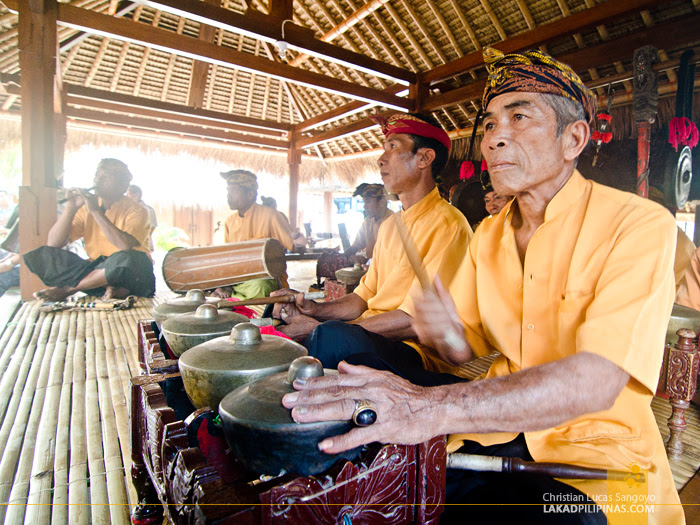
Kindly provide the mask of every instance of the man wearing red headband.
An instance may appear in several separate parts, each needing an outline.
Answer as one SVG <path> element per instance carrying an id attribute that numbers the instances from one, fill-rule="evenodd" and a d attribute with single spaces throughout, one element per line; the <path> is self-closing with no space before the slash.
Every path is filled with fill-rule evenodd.
<path id="1" fill-rule="evenodd" d="M 475 381 L 452 381 L 427 389 L 385 372 L 341 363 L 337 377 L 311 378 L 293 384 L 299 392 L 286 395 L 283 401 L 297 422 L 350 419 L 356 411 L 373 405 L 377 422 L 322 441 L 318 448 L 332 454 L 372 442 L 413 444 L 447 433 L 449 451 L 571 464 L 589 468 L 624 471 L 621 479 L 560 480 L 533 474 L 506 474 L 447 469 L 447 501 L 447 506 L 440 523 L 610 523 L 681 524 L 685 521 L 659 431 L 650 404 L 658 382 L 667 324 L 674 297 L 673 261 L 677 230 L 672 216 L 657 203 L 583 179 L 575 165 L 590 137 L 589 121 L 594 112 L 593 97 L 570 67 L 538 51 L 503 56 L 495 50 L 484 50 L 489 76 L 483 99 L 484 114 L 482 152 L 488 164 L 494 190 L 515 197 L 500 213 L 483 221 L 469 245 L 466 257 L 449 286 L 436 282 L 437 293 L 423 294 L 412 324 L 421 341 L 449 359 L 466 362 L 478 356 L 497 353 L 486 375 Z"/>
<path id="2" fill-rule="evenodd" d="M 419 344 L 411 327 L 411 317 L 416 309 L 410 291 L 417 291 L 420 286 L 410 266 L 394 220 L 398 215 L 411 234 L 430 276 L 449 282 L 465 254 L 472 231 L 462 214 L 439 196 L 435 179 L 446 164 L 451 140 L 433 118 L 422 115 L 397 114 L 385 119 L 376 118 L 386 138 L 383 152 L 378 162 L 383 183 L 388 192 L 398 194 L 403 210 L 383 222 L 379 230 L 369 270 L 353 293 L 333 302 L 319 303 L 304 300 L 302 295 L 298 295 L 296 305 L 276 305 L 274 314 L 289 323 L 280 329 L 298 341 L 303 341 L 311 355 L 319 358 L 327 368 L 336 368 L 339 362 L 359 353 L 369 354 L 374 367 L 384 368 L 382 355 L 397 355 L 405 368 L 457 373 L 457 367 L 445 361 L 428 348 Z"/>

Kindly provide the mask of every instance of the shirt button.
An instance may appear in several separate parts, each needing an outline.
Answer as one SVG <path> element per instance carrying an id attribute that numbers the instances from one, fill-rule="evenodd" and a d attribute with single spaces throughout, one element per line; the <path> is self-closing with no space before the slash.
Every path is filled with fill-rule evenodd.
<path id="1" fill-rule="evenodd" d="M 530 323 L 532 324 L 528 324 L 528 327 L 527 325 L 528 330 L 534 330 L 535 327 L 534 324 Z"/>

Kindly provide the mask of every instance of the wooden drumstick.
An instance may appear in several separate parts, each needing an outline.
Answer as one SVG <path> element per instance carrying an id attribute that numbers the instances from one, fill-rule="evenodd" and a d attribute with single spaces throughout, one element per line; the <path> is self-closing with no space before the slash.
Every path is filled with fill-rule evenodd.
<path id="1" fill-rule="evenodd" d="M 501 472 L 508 473 L 523 472 L 534 473 L 561 479 L 595 479 L 617 481 L 626 481 L 631 478 L 636 482 L 645 482 L 645 474 L 640 472 L 636 473 L 630 471 L 592 468 L 563 463 L 526 461 L 518 458 L 503 457 L 456 453 L 448 453 L 447 458 L 447 467 L 466 470 Z"/>
<path id="2" fill-rule="evenodd" d="M 257 305 L 264 305 L 280 303 L 294 303 L 298 294 L 294 293 L 273 297 L 265 297 L 239 301 L 233 301 L 223 300 L 216 303 L 217 308 Z M 325 292 L 308 292 L 303 294 L 305 299 L 310 300 L 322 299 L 325 298 Z"/>
<path id="3" fill-rule="evenodd" d="M 425 269 L 418 249 L 410 235 L 399 213 L 397 213 L 395 222 L 407 256 L 408 260 L 424 291 L 433 290 L 433 286 Z"/>
<path id="4" fill-rule="evenodd" d="M 424 266 L 418 249 L 410 235 L 399 213 L 397 212 L 395 222 L 409 262 L 424 292 L 429 292 L 436 293 L 434 287 Z M 453 328 L 445 331 L 444 339 L 448 346 L 457 351 L 461 352 L 465 348 L 465 344 Z"/>

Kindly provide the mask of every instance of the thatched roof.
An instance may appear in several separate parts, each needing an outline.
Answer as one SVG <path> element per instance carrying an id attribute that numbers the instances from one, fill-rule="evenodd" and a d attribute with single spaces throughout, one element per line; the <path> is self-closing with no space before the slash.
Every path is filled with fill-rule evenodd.
<path id="1" fill-rule="evenodd" d="M 188 152 L 287 174 L 286 149 L 292 136 L 303 142 L 302 180 L 329 176 L 350 182 L 375 159 L 353 155 L 381 148 L 382 139 L 377 128 L 366 125 L 366 117 L 373 112 L 386 110 L 387 102 L 356 102 L 364 97 L 396 101 L 401 97 L 387 98 L 406 89 L 396 76 L 416 78 L 424 90 L 420 99 L 410 95 L 423 109 L 432 113 L 456 140 L 452 156 L 464 156 L 485 73 L 478 52 L 489 44 L 505 50 L 540 47 L 572 64 L 604 101 L 607 83 L 615 82 L 617 103 L 631 96 L 632 49 L 647 43 L 660 48 L 659 84 L 662 94 L 675 90 L 677 59 L 682 51 L 700 43 L 698 1 L 588 0 L 377 0 L 368 4 L 375 10 L 360 20 L 363 4 L 357 0 L 296 0 L 291 6 L 293 24 L 271 16 L 263 19 L 285 31 L 289 42 L 324 41 L 336 46 L 339 54 L 351 52 L 372 59 L 371 68 L 383 63 L 393 79 L 290 50 L 283 60 L 266 38 L 240 34 L 224 23 L 217 28 L 199 23 L 192 14 L 182 17 L 165 11 L 172 4 L 194 10 L 212 5 L 218 20 L 245 13 L 252 20 L 269 9 L 261 0 L 205 0 L 154 0 L 139 4 L 109 0 L 74 0 L 60 5 L 58 34 L 62 78 L 67 98 L 68 149 L 85 142 L 119 142 L 145 148 Z M 21 108 L 19 92 L 18 16 L 0 5 L 0 74 L 6 90 L 0 90 L 0 115 L 17 115 Z M 195 60 L 189 52 L 166 50 L 153 42 L 137 43 L 108 31 L 97 30 L 106 18 L 118 18 L 128 31 L 148 29 L 156 40 L 171 35 L 178 42 L 212 42 L 226 60 Z M 174 114 L 169 121 L 163 113 L 181 107 L 192 109 L 192 118 Z M 143 100 L 147 110 L 131 113 L 123 107 Z M 634 133 L 634 126 L 625 124 L 616 135 Z M 13 10 L 23 0 L 0 0 Z M 257 60 L 252 68 L 242 67 L 239 60 Z M 246 127 L 251 124 L 269 123 L 270 128 Z M 299 74 L 287 77 L 291 64 Z M 613 126 L 632 121 L 621 117 Z M 226 123 L 216 119 L 223 115 L 231 118 Z M 249 141 L 266 144 L 241 146 Z"/>

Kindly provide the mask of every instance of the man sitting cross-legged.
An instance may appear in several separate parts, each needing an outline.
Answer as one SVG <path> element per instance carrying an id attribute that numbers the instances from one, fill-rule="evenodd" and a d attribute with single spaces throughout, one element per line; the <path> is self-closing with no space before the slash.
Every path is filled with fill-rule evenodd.
<path id="1" fill-rule="evenodd" d="M 100 160 L 94 178 L 94 194 L 82 189 L 70 189 L 63 213 L 49 231 L 47 245 L 24 254 L 24 261 L 31 272 L 37 275 L 48 288 L 35 293 L 35 298 L 50 301 L 60 301 L 79 291 L 106 299 L 121 298 L 131 295 L 150 297 L 155 293 L 155 281 L 152 262 L 144 245 L 150 232 L 148 213 L 145 208 L 125 196 L 132 176 L 125 163 L 116 159 L 107 159 Z M 85 249 L 90 259 L 85 260 L 75 254 L 62 249 L 68 242 L 84 238 Z"/>

